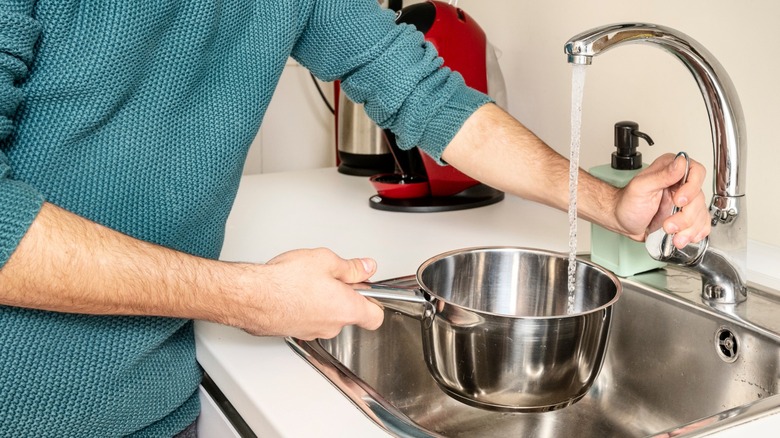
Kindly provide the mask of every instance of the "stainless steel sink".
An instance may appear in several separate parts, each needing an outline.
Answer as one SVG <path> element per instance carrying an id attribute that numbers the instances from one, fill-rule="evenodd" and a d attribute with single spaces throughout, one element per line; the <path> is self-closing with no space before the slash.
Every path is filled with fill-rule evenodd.
<path id="1" fill-rule="evenodd" d="M 780 411 L 780 321 L 780 302 L 775 292 L 749 284 L 749 299 L 744 303 L 716 308 L 701 303 L 701 280 L 697 274 L 674 266 L 624 280 L 624 293 L 615 307 L 607 357 L 598 379 L 585 397 L 573 405 L 557 411 L 535 414 L 494 412 L 469 406 L 450 398 L 435 383 L 424 364 L 419 321 L 391 311 L 386 314 L 386 322 L 375 332 L 350 327 L 332 340 L 303 341 L 289 338 L 288 343 L 381 427 L 396 436 L 431 436 L 484 437 L 511 436 L 557 437 L 570 436 L 587 437 L 700 436 Z M 413 276 L 395 280 L 400 283 L 415 283 Z"/>

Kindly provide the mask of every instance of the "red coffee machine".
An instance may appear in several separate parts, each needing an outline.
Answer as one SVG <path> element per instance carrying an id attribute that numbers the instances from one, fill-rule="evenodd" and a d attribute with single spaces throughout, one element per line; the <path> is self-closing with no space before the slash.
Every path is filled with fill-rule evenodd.
<path id="1" fill-rule="evenodd" d="M 502 192 L 480 183 L 448 165 L 440 165 L 427 155 L 416 148 L 409 151 L 401 151 L 395 144 L 392 133 L 387 132 L 390 145 L 401 173 L 373 175 L 370 179 L 379 193 L 369 199 L 371 207 L 382 210 L 423 212 L 455 210 L 478 207 L 499 202 L 505 196 Z M 462 75 L 467 85 L 492 96 L 501 105 L 500 99 L 505 98 L 505 86 L 492 48 L 489 44 L 482 28 L 467 14 L 461 9 L 444 2 L 431 0 L 401 8 L 395 21 L 414 25 L 437 50 L 446 66 Z"/>

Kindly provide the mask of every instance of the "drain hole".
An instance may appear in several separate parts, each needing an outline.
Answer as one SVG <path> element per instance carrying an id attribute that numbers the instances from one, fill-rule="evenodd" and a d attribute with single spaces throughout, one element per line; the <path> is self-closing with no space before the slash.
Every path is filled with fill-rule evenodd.
<path id="1" fill-rule="evenodd" d="M 729 363 L 733 362 L 738 358 L 739 348 L 738 341 L 736 336 L 729 328 L 720 328 L 716 334 L 716 346 L 719 356 L 725 361 Z"/>

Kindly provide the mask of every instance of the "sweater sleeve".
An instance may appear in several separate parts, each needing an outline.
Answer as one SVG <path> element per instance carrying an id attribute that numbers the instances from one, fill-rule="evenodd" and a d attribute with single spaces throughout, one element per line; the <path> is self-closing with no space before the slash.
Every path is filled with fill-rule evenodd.
<path id="1" fill-rule="evenodd" d="M 395 23 L 393 11 L 381 8 L 375 0 L 316 0 L 305 27 L 291 56 L 323 80 L 341 79 L 341 88 L 352 101 L 363 104 L 368 116 L 383 128 L 388 128 L 396 134 L 399 147 L 407 149 L 417 146 L 435 159 L 440 161 L 443 151 L 468 117 L 478 108 L 491 100 L 488 96 L 466 86 L 461 75 L 442 66 L 443 62 L 432 45 L 425 41 L 424 36 L 411 25 Z"/>
<path id="2" fill-rule="evenodd" d="M 34 47 L 40 33 L 40 26 L 30 15 L 32 7 L 31 2 L 16 0 L 0 1 L 0 268 L 4 266 L 40 210 L 43 200 L 42 195 L 32 187 L 14 179 L 10 161 L 5 153 L 9 149 L 13 130 L 14 116 L 22 101 L 22 94 L 19 85 L 27 74 L 33 58 Z"/>

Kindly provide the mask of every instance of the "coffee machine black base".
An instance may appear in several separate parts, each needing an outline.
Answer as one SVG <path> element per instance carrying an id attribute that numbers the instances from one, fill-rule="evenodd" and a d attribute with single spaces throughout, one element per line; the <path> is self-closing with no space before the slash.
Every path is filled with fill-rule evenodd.
<path id="1" fill-rule="evenodd" d="M 395 162 L 391 153 L 372 155 L 354 154 L 341 151 L 338 151 L 340 162 L 338 166 L 338 172 L 343 174 L 355 176 L 370 176 L 381 173 L 392 173 L 395 169 Z"/>
<path id="2" fill-rule="evenodd" d="M 497 203 L 504 199 L 505 193 L 483 184 L 477 184 L 454 195 L 441 197 L 430 196 L 406 199 L 395 199 L 383 197 L 377 194 L 368 199 L 370 207 L 378 210 L 402 212 L 420 212 L 418 213 L 453 211 L 481 207 Z"/>

